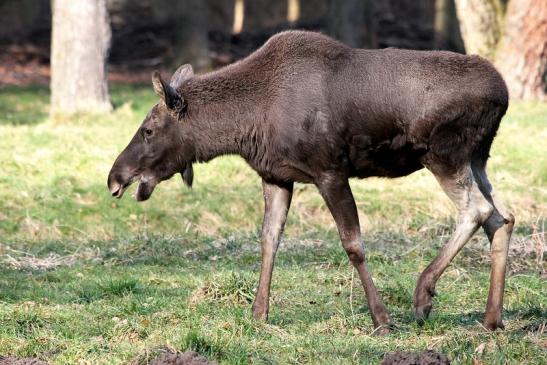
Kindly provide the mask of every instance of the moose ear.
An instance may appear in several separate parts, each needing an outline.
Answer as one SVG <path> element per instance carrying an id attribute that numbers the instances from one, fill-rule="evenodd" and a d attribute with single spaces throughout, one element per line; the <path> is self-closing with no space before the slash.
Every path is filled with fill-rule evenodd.
<path id="1" fill-rule="evenodd" d="M 194 76 L 194 72 L 192 66 L 189 64 L 185 64 L 181 66 L 180 66 L 171 78 L 170 82 L 170 86 L 176 90 L 186 81 L 193 77 Z"/>
<path id="2" fill-rule="evenodd" d="M 165 85 L 161 77 L 160 73 L 157 70 L 153 72 L 152 78 L 152 82 L 155 93 L 162 99 L 165 100 L 166 94 Z"/>
<path id="3" fill-rule="evenodd" d="M 177 108 L 184 109 L 184 101 L 182 98 L 173 87 L 165 83 L 162 79 L 159 71 L 154 71 L 152 78 L 153 87 L 156 94 L 164 101 L 167 106 L 172 109 Z"/>
<path id="4" fill-rule="evenodd" d="M 182 178 L 184 182 L 187 186 L 192 187 L 193 179 L 193 170 L 192 163 L 188 163 L 185 168 L 183 172 L 181 172 Z"/>

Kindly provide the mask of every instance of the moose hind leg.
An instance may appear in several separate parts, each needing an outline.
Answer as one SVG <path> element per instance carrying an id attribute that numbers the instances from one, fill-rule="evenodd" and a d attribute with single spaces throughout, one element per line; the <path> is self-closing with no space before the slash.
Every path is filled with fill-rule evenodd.
<path id="1" fill-rule="evenodd" d="M 435 289 L 436 282 L 456 255 L 483 223 L 492 215 L 493 207 L 485 198 L 474 179 L 470 166 L 466 165 L 454 173 L 449 174 L 439 173 L 432 169 L 433 173 L 439 182 L 444 191 L 455 204 L 458 212 L 457 226 L 454 232 L 437 256 L 420 275 L 414 294 L 415 316 L 418 324 L 422 325 L 432 309 L 432 297 L 436 294 Z"/>
<path id="2" fill-rule="evenodd" d="M 259 284 L 255 300 L 252 309 L 254 318 L 262 320 L 266 320 L 268 316 L 269 306 L 270 287 L 275 257 L 279 244 L 286 220 L 292 196 L 293 187 L 293 183 L 281 184 L 275 184 L 267 182 L 263 180 L 263 190 L 265 205 L 265 210 L 261 235 L 261 246 L 262 258 Z"/>
<path id="3" fill-rule="evenodd" d="M 491 266 L 490 285 L 486 308 L 485 318 L 483 323 L 484 327 L 492 331 L 498 328 L 504 329 L 502 320 L 503 302 L 505 279 L 506 265 L 510 240 L 515 220 L 513 214 L 506 209 L 496 196 L 486 174 L 485 168 L 483 163 L 476 163 L 473 167 L 473 173 L 480 189 L 486 198 L 494 207 L 494 211 L 491 217 L 483 223 L 483 227 L 487 235 L 490 242 L 491 256 Z"/>
<path id="4" fill-rule="evenodd" d="M 366 264 L 364 249 L 362 241 L 358 216 L 356 205 L 346 176 L 337 176 L 329 175 L 324 177 L 319 181 L 316 184 L 328 207 L 336 223 L 343 246 L 352 264 L 357 270 L 363 286 L 374 326 L 378 334 L 386 334 L 390 329 L 390 318 L 386 308 L 374 284 Z"/>

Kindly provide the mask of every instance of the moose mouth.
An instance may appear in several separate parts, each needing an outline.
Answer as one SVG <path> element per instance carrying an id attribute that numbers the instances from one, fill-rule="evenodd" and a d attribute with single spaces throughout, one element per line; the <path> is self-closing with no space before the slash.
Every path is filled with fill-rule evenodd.
<path id="1" fill-rule="evenodd" d="M 116 182 L 113 183 L 110 189 L 112 196 L 118 199 L 121 199 L 128 187 L 134 182 L 138 180 L 138 185 L 136 190 L 133 196 L 137 201 L 144 201 L 150 198 L 154 189 L 157 184 L 153 178 L 147 177 L 143 175 L 139 176 L 136 176 L 132 178 L 127 182 L 123 184 Z"/>
<path id="2" fill-rule="evenodd" d="M 141 176 L 136 190 L 133 196 L 136 200 L 137 201 L 144 201 L 150 198 L 154 189 L 157 184 L 155 180 Z"/>

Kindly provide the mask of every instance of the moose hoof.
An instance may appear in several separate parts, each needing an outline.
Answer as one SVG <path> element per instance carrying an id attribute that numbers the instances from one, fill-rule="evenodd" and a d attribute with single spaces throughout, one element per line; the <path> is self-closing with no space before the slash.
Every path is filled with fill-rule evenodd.
<path id="1" fill-rule="evenodd" d="M 415 294 L 414 298 L 415 310 L 415 317 L 418 325 L 422 326 L 428 318 L 432 308 L 432 298 L 437 295 L 434 286 L 430 285 L 422 285 L 418 284 Z"/>
<path id="2" fill-rule="evenodd" d="M 432 308 L 432 303 L 429 303 L 415 307 L 415 317 L 416 321 L 419 326 L 423 326 L 428 318 Z"/>
<path id="3" fill-rule="evenodd" d="M 263 321 L 267 321 L 268 317 L 268 310 L 266 309 L 262 306 L 257 306 L 253 305 L 252 311 L 253 317 L 257 320 Z"/>
<path id="4" fill-rule="evenodd" d="M 506 328 L 505 327 L 501 319 L 496 319 L 490 320 L 487 318 L 486 318 L 483 323 L 483 325 L 487 330 L 491 331 L 495 331 L 498 329 L 503 330 Z"/>
<path id="5" fill-rule="evenodd" d="M 379 326 L 374 330 L 373 334 L 377 336 L 384 336 L 389 335 L 392 331 L 396 329 L 396 326 L 391 322 L 387 322 L 384 324 Z"/>
<path id="6" fill-rule="evenodd" d="M 376 328 L 373 334 L 377 336 L 386 336 L 390 334 L 392 330 L 392 328 L 388 325 L 384 325 L 384 326 Z"/>

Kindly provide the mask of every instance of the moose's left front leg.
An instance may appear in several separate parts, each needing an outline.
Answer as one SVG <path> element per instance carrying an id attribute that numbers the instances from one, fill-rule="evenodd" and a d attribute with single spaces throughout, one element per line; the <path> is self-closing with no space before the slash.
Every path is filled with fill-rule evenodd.
<path id="1" fill-rule="evenodd" d="M 265 210 L 261 235 L 261 243 L 262 257 L 261 270 L 258 289 L 253 306 L 253 315 L 256 319 L 265 320 L 268 318 L 270 286 L 275 256 L 279 244 L 286 220 L 292 196 L 293 187 L 293 183 L 284 183 L 280 184 L 262 181 L 265 206 Z"/>

